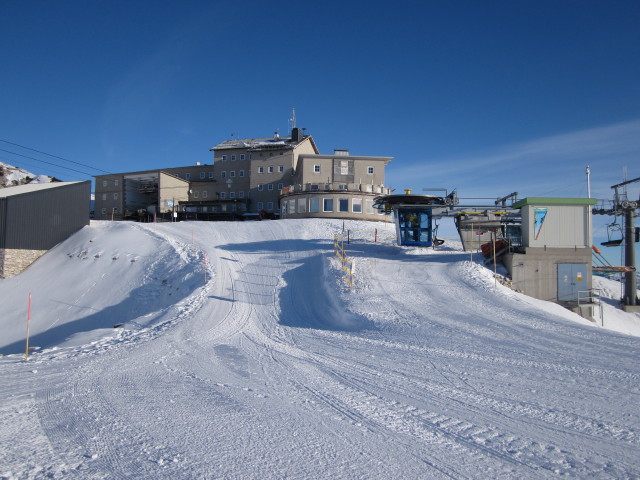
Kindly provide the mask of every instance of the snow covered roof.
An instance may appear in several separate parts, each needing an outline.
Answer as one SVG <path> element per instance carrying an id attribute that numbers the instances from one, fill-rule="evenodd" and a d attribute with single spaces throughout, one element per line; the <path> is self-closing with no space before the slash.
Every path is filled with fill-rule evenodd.
<path id="1" fill-rule="evenodd" d="M 31 184 L 27 184 L 23 185 L 0 188 L 0 198 L 4 198 L 17 195 L 29 193 L 33 192 L 38 191 L 61 187 L 69 185 L 84 182 L 50 182 L 52 183 Z"/>
<path id="2" fill-rule="evenodd" d="M 226 140 L 211 148 L 210 151 L 230 149 L 245 149 L 254 150 L 278 148 L 283 149 L 290 149 L 295 147 L 299 142 L 294 142 L 292 137 L 272 137 L 270 138 L 238 139 Z M 304 136 L 301 141 L 310 137 L 308 136 Z"/>

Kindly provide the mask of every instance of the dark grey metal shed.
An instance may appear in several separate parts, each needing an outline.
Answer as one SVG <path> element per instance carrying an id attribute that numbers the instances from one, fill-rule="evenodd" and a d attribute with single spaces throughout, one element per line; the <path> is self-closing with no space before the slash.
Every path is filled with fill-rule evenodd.
<path id="1" fill-rule="evenodd" d="M 0 253 L 3 257 L 3 270 L 7 269 L 7 259 L 13 253 L 20 251 L 46 251 L 67 238 L 76 231 L 89 224 L 91 181 L 81 182 L 59 182 L 43 184 L 30 184 L 0 189 Z M 6 272 L 0 272 L 0 276 L 5 276 Z"/>

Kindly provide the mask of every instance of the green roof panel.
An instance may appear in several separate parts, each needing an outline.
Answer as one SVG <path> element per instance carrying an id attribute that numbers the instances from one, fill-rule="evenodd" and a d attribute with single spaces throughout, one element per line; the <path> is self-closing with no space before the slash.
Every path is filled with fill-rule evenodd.
<path id="1" fill-rule="evenodd" d="M 539 205 L 544 206 L 555 205 L 559 206 L 570 205 L 594 205 L 597 203 L 597 199 L 591 198 L 573 198 L 551 197 L 527 197 L 513 204 L 513 208 L 520 208 L 527 205 Z"/>

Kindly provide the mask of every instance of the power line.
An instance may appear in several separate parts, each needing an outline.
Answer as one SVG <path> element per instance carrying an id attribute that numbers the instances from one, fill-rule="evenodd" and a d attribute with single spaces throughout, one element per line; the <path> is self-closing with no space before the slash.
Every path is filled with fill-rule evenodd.
<path id="1" fill-rule="evenodd" d="M 55 158 L 69 162 L 77 165 L 90 168 L 108 174 L 113 173 L 95 167 L 77 162 L 55 155 L 28 147 L 18 144 L 4 140 L 0 139 L 0 141 L 8 144 L 12 145 L 42 154 Z"/>
<path id="2" fill-rule="evenodd" d="M 92 177 L 93 177 L 93 175 L 89 173 L 84 172 L 60 165 L 42 160 L 37 158 L 32 157 L 14 152 L 8 151 L 9 150 L 0 149 L 0 151 L 8 153 L 15 155 L 44 163 L 69 170 L 86 175 Z"/>
<path id="3" fill-rule="evenodd" d="M 43 168 L 33 162 L 25 160 L 19 160 L 19 165 L 16 165 L 18 159 L 12 159 L 5 155 L 0 155 L 0 162 L 5 163 L 6 165 L 24 170 L 30 170 L 29 173 L 37 174 L 33 173 L 34 169 Z M 69 177 L 75 180 L 82 178 L 84 179 L 84 175 L 79 175 L 71 174 L 67 172 L 63 172 L 56 168 L 48 168 L 47 171 L 56 175 L 64 176 Z M 47 176 L 53 176 L 52 174 Z"/>

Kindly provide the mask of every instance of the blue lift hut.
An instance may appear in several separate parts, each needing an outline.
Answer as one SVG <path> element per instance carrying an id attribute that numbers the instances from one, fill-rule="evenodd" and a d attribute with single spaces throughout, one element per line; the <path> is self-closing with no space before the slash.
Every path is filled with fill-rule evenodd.
<path id="1" fill-rule="evenodd" d="M 425 195 L 413 195 L 410 190 L 405 190 L 405 194 L 379 196 L 374 199 L 374 206 L 388 214 L 393 213 L 395 221 L 398 246 L 413 246 L 428 247 L 440 245 L 444 242 L 436 237 L 437 227 L 434 226 L 434 219 L 438 218 L 446 212 L 449 206 L 456 204 L 457 200 L 455 192 L 445 196 Z"/>

